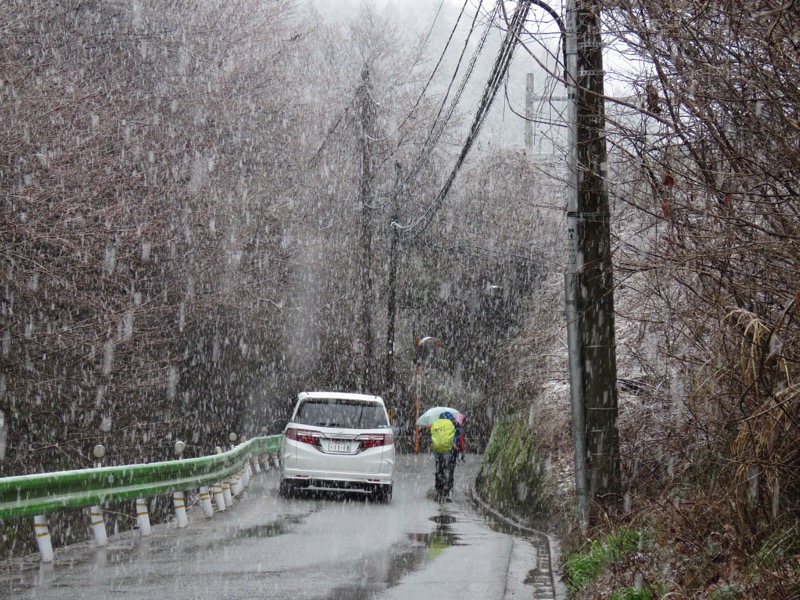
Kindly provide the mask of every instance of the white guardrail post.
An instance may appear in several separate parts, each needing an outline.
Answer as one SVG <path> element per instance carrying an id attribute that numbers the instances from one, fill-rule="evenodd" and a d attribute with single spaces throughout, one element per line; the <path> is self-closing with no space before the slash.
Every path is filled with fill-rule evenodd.
<path id="1" fill-rule="evenodd" d="M 226 503 L 225 498 L 223 492 L 223 483 L 221 482 L 213 484 L 212 489 L 215 503 L 218 511 L 225 511 L 226 507 Z"/>
<path id="2" fill-rule="evenodd" d="M 176 491 L 173 495 L 173 500 L 177 524 L 178 528 L 183 528 L 188 527 L 188 519 L 186 511 L 184 493 L 181 491 Z"/>
<path id="3" fill-rule="evenodd" d="M 136 514 L 141 536 L 147 537 L 152 535 L 147 502 L 145 498 L 137 498 L 136 503 Z"/>
<path id="4" fill-rule="evenodd" d="M 102 507 L 98 505 L 94 505 L 90 509 L 91 524 L 95 540 L 96 546 L 103 547 L 107 546 L 108 541 L 103 512 Z"/>
<path id="5" fill-rule="evenodd" d="M 231 492 L 231 488 L 230 481 L 226 480 L 223 480 L 222 485 L 223 495 L 226 507 L 230 507 L 233 506 L 233 498 Z"/>
<path id="6" fill-rule="evenodd" d="M 241 471 L 237 473 L 232 475 L 230 481 L 230 492 L 233 499 L 241 493 L 240 478 Z M 229 440 L 232 445 L 232 449 L 234 449 L 239 445 L 244 440 L 244 436 L 238 437 L 236 433 L 229 433 Z M 239 444 L 236 444 L 237 440 L 239 440 Z"/>
<path id="7" fill-rule="evenodd" d="M 240 473 L 241 478 L 240 491 L 249 487 L 250 473 L 251 475 L 250 466 L 250 460 L 248 459 L 242 469 Z M 247 440 L 246 436 L 242 435 L 240 439 L 241 444 L 244 444 Z"/>
<path id="8" fill-rule="evenodd" d="M 212 518 L 214 512 L 211 500 L 209 489 L 207 486 L 201 486 L 199 489 L 199 497 L 202 509 L 204 514 L 206 518 Z"/>
<path id="9" fill-rule="evenodd" d="M 92 505 L 90 509 L 90 521 L 94 536 L 97 547 L 106 547 L 108 542 L 103 512 L 101 505 Z M 105 455 L 106 451 L 105 447 L 101 444 L 97 444 L 93 449 L 93 454 L 96 458 L 95 467 L 99 469 L 102 465 L 102 461 Z"/>
<path id="10" fill-rule="evenodd" d="M 34 518 L 34 529 L 38 548 L 40 552 L 41 562 L 45 563 L 49 563 L 53 562 L 54 554 L 48 527 L 48 518 L 44 515 L 36 515 Z"/>
<path id="11" fill-rule="evenodd" d="M 173 500 L 177 524 L 178 528 L 184 528 L 188 527 L 188 519 L 186 509 L 184 493 L 183 491 L 175 491 L 173 494 Z M 186 446 L 185 441 L 177 440 L 174 446 L 174 450 L 179 460 L 182 460 L 184 451 Z"/>

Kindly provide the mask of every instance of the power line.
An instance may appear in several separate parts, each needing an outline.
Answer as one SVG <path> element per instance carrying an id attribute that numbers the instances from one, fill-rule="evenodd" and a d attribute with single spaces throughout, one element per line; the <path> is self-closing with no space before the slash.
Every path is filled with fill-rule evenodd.
<path id="1" fill-rule="evenodd" d="M 408 231 L 413 231 L 409 236 L 409 241 L 414 242 L 426 229 L 436 212 L 440 209 L 455 178 L 480 131 L 482 125 L 490 109 L 502 82 L 506 75 L 520 34 L 524 27 L 530 7 L 530 3 L 526 2 L 518 4 L 513 14 L 509 28 L 505 36 L 482 96 L 481 101 L 464 145 L 448 178 L 437 196 L 425 212 L 412 224 L 404 228 Z"/>
<path id="2" fill-rule="evenodd" d="M 311 158 L 308 162 L 306 168 L 308 171 L 313 166 L 322 153 L 328 141 L 341 122 L 342 120 L 349 111 L 356 96 L 350 99 L 350 103 L 342 110 L 334 124 L 329 129 L 322 143 L 315 154 Z"/>
<path id="3" fill-rule="evenodd" d="M 440 56 L 426 83 L 412 108 L 397 128 L 399 131 L 414 114 L 418 107 L 440 66 L 452 41 L 461 19 L 465 12 L 469 0 L 465 0 Z M 445 0 L 442 0 L 426 37 L 423 47 L 427 44 Z"/>
<path id="4" fill-rule="evenodd" d="M 419 156 L 405 178 L 404 183 L 408 182 L 417 175 L 419 171 L 428 160 L 443 132 L 446 125 L 451 118 L 467 84 L 473 72 L 478 57 L 484 46 L 491 28 L 492 18 L 488 19 L 486 26 L 464 74 L 456 92 L 450 101 L 450 106 L 442 120 L 442 114 L 459 71 L 471 37 L 475 30 L 477 21 L 483 1 L 481 1 L 475 12 L 470 29 L 466 38 L 454 72 L 433 123 L 430 129 Z"/>

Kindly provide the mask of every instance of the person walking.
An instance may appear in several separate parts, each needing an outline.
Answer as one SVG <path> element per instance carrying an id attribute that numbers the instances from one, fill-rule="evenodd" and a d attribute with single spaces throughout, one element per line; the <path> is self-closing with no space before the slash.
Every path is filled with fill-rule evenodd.
<path id="1" fill-rule="evenodd" d="M 438 501 L 448 499 L 454 483 L 454 471 L 456 464 L 457 452 L 455 443 L 457 426 L 454 416 L 449 412 L 443 412 L 431 426 L 431 446 L 435 460 L 435 487 Z"/>

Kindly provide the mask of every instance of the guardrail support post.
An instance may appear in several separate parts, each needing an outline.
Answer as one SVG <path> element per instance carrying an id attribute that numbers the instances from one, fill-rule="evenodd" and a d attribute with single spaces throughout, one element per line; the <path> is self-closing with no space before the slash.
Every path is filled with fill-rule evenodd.
<path id="1" fill-rule="evenodd" d="M 221 482 L 213 485 L 212 488 L 214 499 L 218 511 L 225 511 L 226 507 L 226 503 L 223 492 L 223 486 Z"/>
<path id="2" fill-rule="evenodd" d="M 250 483 L 251 473 L 251 469 L 249 459 L 243 471 L 242 480 L 242 484 L 245 489 L 249 487 Z"/>
<path id="3" fill-rule="evenodd" d="M 260 456 L 255 456 L 253 462 L 254 470 L 256 474 L 260 474 L 261 472 L 260 460 Z"/>
<path id="4" fill-rule="evenodd" d="M 95 540 L 96 547 L 105 547 L 108 543 L 104 517 L 102 507 L 98 505 L 94 505 L 90 509 L 91 524 Z"/>
<path id="5" fill-rule="evenodd" d="M 183 492 L 174 492 L 173 496 L 173 500 L 178 528 L 183 528 L 188 527 L 188 520 L 186 512 L 184 494 Z"/>
<path id="6" fill-rule="evenodd" d="M 225 480 L 222 485 L 223 495 L 226 507 L 229 507 L 233 505 L 233 498 L 231 493 L 231 489 L 230 482 Z"/>
<path id="7" fill-rule="evenodd" d="M 145 498 L 137 498 L 136 503 L 136 514 L 141 536 L 146 537 L 152 535 L 147 502 Z"/>
<path id="8" fill-rule="evenodd" d="M 213 518 L 213 508 L 210 495 L 209 488 L 206 486 L 201 486 L 199 490 L 199 495 L 201 504 L 205 517 L 209 518 Z"/>
<path id="9" fill-rule="evenodd" d="M 239 473 L 236 474 L 231 477 L 230 490 L 232 497 L 235 497 L 239 495 L 241 491 L 241 477 Z"/>
<path id="10" fill-rule="evenodd" d="M 48 520 L 46 515 L 38 515 L 34 517 L 34 529 L 38 548 L 40 552 L 41 562 L 45 563 L 49 563 L 53 562 L 54 554 L 48 527 Z"/>

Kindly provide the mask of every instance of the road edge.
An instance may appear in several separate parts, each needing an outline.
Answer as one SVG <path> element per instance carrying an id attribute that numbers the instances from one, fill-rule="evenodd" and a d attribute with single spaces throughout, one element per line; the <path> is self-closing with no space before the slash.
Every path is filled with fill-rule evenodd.
<path id="1" fill-rule="evenodd" d="M 550 575 L 553 597 L 557 600 L 566 600 L 566 591 L 563 582 L 556 576 L 556 562 L 560 554 L 554 537 L 542 531 L 525 526 L 504 515 L 487 503 L 477 492 L 472 485 L 468 485 L 466 492 L 467 496 L 482 512 L 486 513 L 499 522 L 517 531 L 521 534 L 540 536 L 544 537 L 548 542 L 547 546 L 548 550 L 550 565 Z"/>

